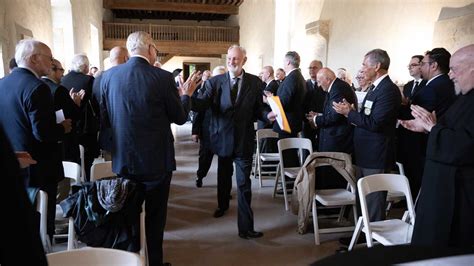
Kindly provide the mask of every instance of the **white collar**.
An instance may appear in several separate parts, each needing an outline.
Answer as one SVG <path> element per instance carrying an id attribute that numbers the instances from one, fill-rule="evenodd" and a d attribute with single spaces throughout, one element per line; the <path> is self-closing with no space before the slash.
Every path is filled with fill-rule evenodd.
<path id="1" fill-rule="evenodd" d="M 373 82 L 374 88 L 374 89 L 377 88 L 377 87 L 382 80 L 387 76 L 388 76 L 388 72 L 387 74 L 385 74 L 381 76 Z"/>

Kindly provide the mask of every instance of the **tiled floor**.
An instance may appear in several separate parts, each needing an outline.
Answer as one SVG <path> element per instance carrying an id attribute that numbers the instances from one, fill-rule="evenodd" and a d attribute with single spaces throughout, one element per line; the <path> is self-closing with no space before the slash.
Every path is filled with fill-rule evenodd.
<path id="1" fill-rule="evenodd" d="M 257 180 L 252 178 L 253 184 L 253 194 L 252 203 L 255 219 L 255 230 L 264 232 L 264 237 L 256 240 L 244 240 L 239 238 L 237 234 L 237 198 L 234 180 L 230 210 L 222 217 L 217 219 L 212 217 L 213 212 L 217 206 L 216 173 L 216 157 L 207 177 L 203 180 L 203 188 L 196 188 L 194 180 L 197 168 L 198 152 L 198 144 L 193 143 L 190 138 L 190 124 L 176 128 L 176 138 L 175 142 L 177 167 L 173 177 L 169 202 L 167 225 L 165 235 L 164 247 L 165 261 L 169 261 L 174 265 L 305 265 L 332 254 L 339 248 L 337 240 L 342 234 L 334 234 L 322 235 L 322 243 L 319 247 L 314 244 L 314 235 L 310 233 L 301 236 L 296 232 L 297 216 L 284 210 L 283 198 L 272 198 L 274 180 L 270 179 L 264 180 L 264 188 L 259 188 Z"/>
<path id="2" fill-rule="evenodd" d="M 254 240 L 245 240 L 238 237 L 237 224 L 237 198 L 234 178 L 232 194 L 234 198 L 231 202 L 229 211 L 222 218 L 214 218 L 212 215 L 217 205 L 216 169 L 217 159 L 216 157 L 208 175 L 203 181 L 203 187 L 198 189 L 195 185 L 195 175 L 198 163 L 198 149 L 199 145 L 191 141 L 191 124 L 185 124 L 184 126 L 174 127 L 177 168 L 173 175 L 169 202 L 167 223 L 164 242 L 164 259 L 175 266 L 188 265 L 307 265 L 326 256 L 334 254 L 339 247 L 337 239 L 343 236 L 350 236 L 351 233 L 321 235 L 321 245 L 315 246 L 313 232 L 301 236 L 296 232 L 297 216 L 284 210 L 283 196 L 272 198 L 274 179 L 265 179 L 263 183 L 264 187 L 259 189 L 258 180 L 252 177 L 252 205 L 255 221 L 255 230 L 264 232 L 264 237 Z M 63 243 L 54 246 L 54 251 L 65 250 L 67 245 Z"/>

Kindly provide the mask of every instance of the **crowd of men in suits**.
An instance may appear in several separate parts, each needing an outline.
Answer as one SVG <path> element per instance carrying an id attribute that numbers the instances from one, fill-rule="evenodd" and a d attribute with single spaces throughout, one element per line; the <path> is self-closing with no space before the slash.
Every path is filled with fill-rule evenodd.
<path id="1" fill-rule="evenodd" d="M 474 80 L 474 45 L 465 46 L 452 56 L 445 48 L 436 48 L 421 55 L 415 55 L 409 61 L 408 70 L 413 79 L 401 91 L 388 76 L 390 57 L 383 49 L 373 49 L 364 56 L 361 69 L 355 78 L 367 93 L 359 107 L 351 78 L 340 79 L 334 71 L 314 59 L 308 67 L 310 79 L 304 80 L 300 67 L 301 58 L 296 51 L 285 53 L 282 70 L 265 65 L 259 77 L 246 72 L 243 67 L 247 59 L 246 50 L 238 45 L 231 46 L 227 51 L 226 68 L 218 67 L 212 72 L 192 73 L 187 80 L 177 85 L 172 74 L 154 65 L 158 51 L 151 36 L 144 32 L 134 32 L 127 38 L 127 48 L 115 47 L 110 52 L 112 68 L 93 77 L 89 75 L 89 61 L 86 55 L 74 55 L 70 72 L 63 77 L 64 69 L 46 44 L 33 40 L 23 40 L 18 43 L 15 54 L 16 67 L 11 74 L 0 80 L 1 129 L 20 162 L 27 162 L 20 172 L 25 187 L 38 187 L 49 194 L 48 235 L 53 236 L 57 185 L 64 177 L 61 160 L 79 162 L 79 143 L 85 147 L 86 182 L 90 177 L 89 168 L 101 150 L 112 160 L 114 173 L 145 185 L 147 243 L 150 265 L 163 265 L 162 245 L 172 173 L 176 168 L 171 123 L 184 124 L 191 109 L 198 113 L 193 131 L 193 140 L 200 140 L 199 165 L 195 186 L 201 187 L 214 155 L 218 155 L 218 207 L 213 215 L 218 219 L 228 211 L 234 168 L 238 190 L 238 236 L 245 239 L 262 238 L 263 233 L 255 230 L 251 200 L 251 174 L 255 135 L 254 122 L 258 121 L 258 128 L 272 128 L 281 139 L 301 136 L 312 140 L 315 151 L 345 152 L 353 155 L 357 178 L 372 174 L 390 172 L 397 160 L 404 164 L 414 198 L 421 189 L 413 243 L 459 246 L 472 246 L 474 225 L 474 210 L 472 194 L 474 173 L 474 111 L 472 103 Z M 370 220 L 384 220 L 386 193 L 380 192 L 368 196 Z M 275 121 L 277 115 L 265 104 L 268 96 L 278 96 L 292 132 L 282 129 Z M 285 165 L 298 165 L 297 152 L 289 151 L 284 155 Z M 432 208 L 432 202 L 436 202 L 444 208 Z M 340 69 L 338 73 L 348 74 Z"/>

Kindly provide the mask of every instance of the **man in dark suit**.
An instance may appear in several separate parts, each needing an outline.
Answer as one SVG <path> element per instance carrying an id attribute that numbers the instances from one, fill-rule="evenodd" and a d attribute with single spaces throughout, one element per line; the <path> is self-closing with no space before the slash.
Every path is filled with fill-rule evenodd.
<path id="1" fill-rule="evenodd" d="M 261 78 L 263 82 L 262 93 L 263 100 L 265 103 L 267 95 L 277 95 L 279 84 L 274 78 L 274 71 L 272 66 L 265 66 L 264 68 L 263 66 L 261 73 L 262 73 L 262 77 Z M 258 120 L 257 123 L 257 129 L 269 128 L 273 128 L 273 123 L 272 123 L 267 120 L 263 121 L 264 120 Z M 265 107 L 267 111 L 271 111 L 270 107 L 268 105 Z M 265 144 L 263 147 L 264 147 L 265 150 Z"/>
<path id="2" fill-rule="evenodd" d="M 336 112 L 332 107 L 332 102 L 342 102 L 344 99 L 351 104 L 357 105 L 357 101 L 354 93 L 350 85 L 336 77 L 334 72 L 328 68 L 322 68 L 317 75 L 318 84 L 327 94 L 322 113 L 310 112 L 307 117 L 308 121 L 318 128 L 320 128 L 320 132 L 319 151 L 324 152 L 337 152 L 352 153 L 353 149 L 352 136 L 353 126 L 348 122 L 346 117 Z"/>
<path id="3" fill-rule="evenodd" d="M 110 161 L 112 158 L 111 153 L 112 137 L 110 128 L 105 127 L 104 128 L 100 122 L 99 132 L 98 143 L 101 150 L 103 156 L 106 161 Z M 120 46 L 116 46 L 110 50 L 109 56 L 110 68 L 124 63 L 128 60 L 128 52 L 126 48 Z M 94 102 L 99 103 L 101 98 L 100 93 L 100 83 L 104 72 L 100 72 L 94 80 L 93 87 L 93 92 Z"/>
<path id="4" fill-rule="evenodd" d="M 193 99 L 193 109 L 199 111 L 206 108 L 211 108 L 210 137 L 212 150 L 219 156 L 221 164 L 218 173 L 218 209 L 214 212 L 214 217 L 222 217 L 229 207 L 229 195 L 232 184 L 231 180 L 233 173 L 232 161 L 235 163 L 236 175 L 238 190 L 238 226 L 239 236 L 245 239 L 262 237 L 263 233 L 254 230 L 253 212 L 250 205 L 251 201 L 251 181 L 249 177 L 252 166 L 252 157 L 254 150 L 254 143 L 255 135 L 253 123 L 257 118 L 264 119 L 266 116 L 261 95 L 262 82 L 258 77 L 247 73 L 242 68 L 246 61 L 246 52 L 244 48 L 234 44 L 227 51 L 227 73 L 213 77 L 207 82 L 204 94 L 198 99 Z"/>
<path id="5" fill-rule="evenodd" d="M 71 132 L 71 120 L 67 119 L 56 125 L 53 99 L 49 87 L 39 78 L 50 73 L 52 66 L 52 57 L 51 50 L 43 43 L 32 40 L 21 40 L 16 48 L 15 58 L 18 65 L 11 74 L 0 81 L 0 105 L 3 109 L 0 113 L 0 123 L 3 128 L 15 151 L 27 151 L 38 163 L 24 170 L 24 177 L 28 180 L 26 186 L 39 188 L 47 192 L 49 198 L 56 199 L 57 183 L 65 177 L 57 144 L 63 138 L 64 134 Z M 54 214 L 48 221 L 48 233 L 51 237 L 54 232 Z"/>
<path id="6" fill-rule="evenodd" d="M 283 68 L 278 68 L 275 73 L 275 78 L 279 85 L 280 84 L 282 83 L 286 76 L 285 70 L 281 69 Z"/>
<path id="7" fill-rule="evenodd" d="M 458 96 L 453 104 L 449 108 L 442 117 L 438 118 L 434 113 L 415 105 L 412 106 L 414 119 L 401 122 L 404 127 L 417 132 L 429 132 L 429 137 L 426 154 L 426 162 L 420 194 L 412 240 L 413 245 L 435 246 L 474 247 L 474 197 L 472 191 L 474 191 L 474 117 L 474 80 L 474 45 L 471 44 L 460 49 L 454 53 L 450 60 L 450 70 L 449 75 L 455 86 L 455 91 Z"/>
<path id="8" fill-rule="evenodd" d="M 190 76 L 193 80 L 184 84 L 183 91 L 184 95 L 180 97 L 171 73 L 153 66 L 157 55 L 157 50 L 151 36 L 145 32 L 134 32 L 127 37 L 127 48 L 131 57 L 126 63 L 110 69 L 104 73 L 100 84 L 101 92 L 101 118 L 104 124 L 112 129 L 112 158 L 113 172 L 122 177 L 143 183 L 146 188 L 145 202 L 146 218 L 145 217 L 147 247 L 149 258 L 149 265 L 162 265 L 163 255 L 162 246 L 164 229 L 166 221 L 168 198 L 172 173 L 176 168 L 173 140 L 170 124 L 175 123 L 180 125 L 186 122 L 190 106 L 190 98 L 196 87 L 195 74 Z"/>
<path id="9" fill-rule="evenodd" d="M 52 70 L 47 76 L 43 76 L 42 79 L 50 88 L 54 103 L 55 111 L 62 110 L 65 118 L 70 119 L 74 125 L 80 118 L 80 111 L 79 107 L 85 91 L 76 92 L 70 91 L 60 84 L 61 79 L 63 76 L 64 70 L 59 60 L 53 59 Z M 61 145 L 62 155 L 62 160 L 80 163 L 79 152 L 79 144 L 77 138 L 76 132 L 72 131 L 65 135 Z"/>
<path id="10" fill-rule="evenodd" d="M 92 90 L 94 79 L 94 77 L 87 75 L 89 68 L 89 61 L 86 55 L 78 54 L 73 57 L 71 65 L 71 71 L 61 79 L 61 84 L 69 90 L 75 92 L 80 92 L 84 90 L 80 108 L 81 110 L 81 116 L 75 128 L 77 132 L 79 143 L 84 146 L 84 164 L 86 175 L 86 181 L 90 181 L 90 169 L 94 160 L 99 154 L 99 149 L 97 139 L 97 135 L 99 127 L 98 114 L 99 110 L 97 101 L 92 96 Z"/>
<path id="11" fill-rule="evenodd" d="M 304 98 L 306 94 L 306 88 L 304 79 L 299 68 L 300 62 L 300 57 L 298 53 L 294 51 L 290 51 L 286 53 L 284 60 L 284 68 L 286 73 L 286 77 L 279 87 L 277 95 L 278 95 L 290 127 L 291 132 L 287 132 L 280 128 L 279 123 L 274 123 L 273 130 L 279 134 L 279 139 L 297 137 L 299 132 L 301 131 L 304 117 Z M 296 151 L 288 150 L 283 152 L 285 166 L 290 167 L 300 165 Z M 275 115 L 272 111 L 269 115 L 273 118 Z"/>
<path id="12" fill-rule="evenodd" d="M 354 146 L 356 170 L 356 176 L 359 178 L 369 175 L 386 172 L 390 171 L 395 163 L 395 152 L 394 148 L 395 129 L 399 107 L 401 102 L 401 94 L 399 89 L 391 80 L 387 73 L 390 63 L 390 59 L 386 51 L 379 49 L 375 49 L 366 53 L 362 66 L 362 70 L 369 80 L 374 80 L 373 85 L 367 94 L 362 104 L 361 111 L 358 112 L 346 101 L 338 103 L 333 103 L 333 108 L 339 113 L 347 117 L 349 122 L 355 125 L 354 136 Z M 385 210 L 386 192 L 377 192 L 367 196 L 370 221 L 384 220 L 385 216 Z"/>
<path id="13" fill-rule="evenodd" d="M 396 154 L 397 162 L 401 162 L 404 167 L 405 173 L 410 183 L 411 194 L 416 198 L 421 184 L 421 177 L 423 172 L 424 160 L 424 154 L 427 147 L 421 143 L 423 143 L 424 134 L 416 133 L 408 130 L 403 127 L 397 127 L 397 152 Z M 421 62 L 423 59 L 423 55 L 413 55 L 408 65 L 409 74 L 415 79 L 408 82 L 403 88 L 402 103 L 399 112 L 398 119 L 405 120 L 413 119 L 410 108 L 410 106 L 414 98 L 416 103 L 420 97 L 415 98 L 422 88 L 426 85 L 426 80 L 421 79 Z"/>
<path id="14" fill-rule="evenodd" d="M 317 75 L 320 70 L 323 66 L 321 61 L 317 60 L 312 60 L 308 68 L 309 69 L 310 79 L 306 80 L 306 90 L 307 90 L 304 103 L 304 113 L 307 114 L 311 112 L 319 113 L 323 113 L 324 105 L 327 93 L 319 86 L 317 79 Z M 313 150 L 318 150 L 319 134 L 320 128 L 313 128 L 308 121 L 304 120 L 303 127 L 303 137 L 310 139 L 313 145 Z"/>
<path id="15" fill-rule="evenodd" d="M 0 245 L 1 254 L 0 257 L 0 264 L 5 265 L 47 265 L 47 262 L 42 243 L 40 237 L 36 211 L 27 195 L 21 175 L 18 161 L 21 161 L 21 167 L 28 167 L 28 165 L 35 162 L 30 157 L 17 159 L 7 138 L 1 125 L 0 127 L 0 164 L 2 185 L 0 187 L 0 210 L 2 214 L 9 217 L 2 220 L 2 225 L 0 229 L 0 234 L 2 238 Z M 21 247 L 22 255 L 18 256 L 18 248 Z"/>

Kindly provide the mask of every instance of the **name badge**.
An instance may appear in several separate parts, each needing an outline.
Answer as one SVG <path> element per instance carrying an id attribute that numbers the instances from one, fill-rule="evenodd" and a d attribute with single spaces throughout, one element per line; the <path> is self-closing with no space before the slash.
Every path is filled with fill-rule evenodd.
<path id="1" fill-rule="evenodd" d="M 364 108 L 364 114 L 368 116 L 371 114 L 371 108 Z"/>
<path id="2" fill-rule="evenodd" d="M 366 101 L 364 105 L 365 108 L 367 108 L 371 109 L 373 104 L 373 101 L 367 100 Z"/>

